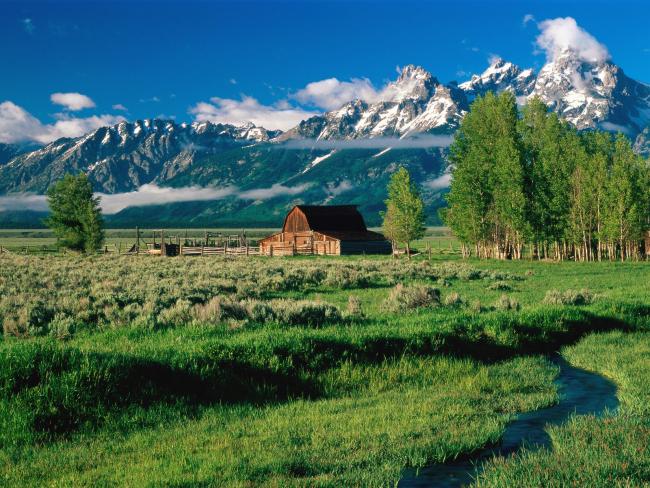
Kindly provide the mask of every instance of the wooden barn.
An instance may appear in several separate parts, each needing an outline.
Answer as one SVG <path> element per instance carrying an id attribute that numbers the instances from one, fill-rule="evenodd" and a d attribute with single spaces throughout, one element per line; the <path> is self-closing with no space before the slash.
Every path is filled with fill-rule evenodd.
<path id="1" fill-rule="evenodd" d="M 392 252 L 391 244 L 381 234 L 368 230 L 362 216 L 355 205 L 317 206 L 297 205 L 286 215 L 281 232 L 268 236 L 259 242 L 261 255 L 284 255 L 307 254 L 336 255 L 365 254 L 388 254 Z"/>

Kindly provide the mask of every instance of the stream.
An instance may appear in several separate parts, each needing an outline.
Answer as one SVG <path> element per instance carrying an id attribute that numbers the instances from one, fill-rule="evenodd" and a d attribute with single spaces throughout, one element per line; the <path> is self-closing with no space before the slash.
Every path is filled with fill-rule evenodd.
<path id="1" fill-rule="evenodd" d="M 413 487 L 459 487 L 469 485 L 482 470 L 485 463 L 495 457 L 505 457 L 520 450 L 524 445 L 528 449 L 552 448 L 550 437 L 545 430 L 545 426 L 563 424 L 572 414 L 581 415 L 593 414 L 597 416 L 616 410 L 619 402 L 616 396 L 616 385 L 600 375 L 572 366 L 560 356 L 555 356 L 550 360 L 561 369 L 555 381 L 560 395 L 559 403 L 553 406 L 521 414 L 508 424 L 499 444 L 485 448 L 460 459 L 446 463 L 437 464 L 421 468 L 417 473 L 415 469 L 407 470 L 397 486 L 402 488 Z"/>

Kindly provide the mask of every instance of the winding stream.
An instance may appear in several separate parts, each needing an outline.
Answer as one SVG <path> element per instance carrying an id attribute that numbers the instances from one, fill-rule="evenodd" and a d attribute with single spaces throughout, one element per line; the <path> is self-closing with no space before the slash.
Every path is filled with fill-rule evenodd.
<path id="1" fill-rule="evenodd" d="M 505 457 L 519 450 L 525 445 L 527 449 L 551 448 L 551 441 L 544 426 L 562 424 L 571 414 L 584 415 L 588 414 L 601 415 L 606 411 L 614 411 L 618 406 L 615 384 L 602 376 L 574 367 L 561 357 L 557 356 L 550 360 L 561 369 L 555 381 L 559 389 L 560 401 L 554 406 L 518 415 L 507 427 L 499 444 L 478 451 L 465 458 L 442 464 L 437 464 L 422 468 L 417 473 L 412 469 L 405 472 L 405 477 L 399 481 L 398 487 L 458 487 L 471 484 L 477 474 L 481 472 L 486 461 L 498 456 Z"/>

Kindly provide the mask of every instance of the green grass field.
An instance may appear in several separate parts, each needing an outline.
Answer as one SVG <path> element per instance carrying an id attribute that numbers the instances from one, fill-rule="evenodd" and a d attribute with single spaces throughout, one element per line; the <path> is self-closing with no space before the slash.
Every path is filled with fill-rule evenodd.
<path id="1" fill-rule="evenodd" d="M 426 252 L 410 261 L 379 257 L 226 258 L 198 257 L 0 255 L 0 319 L 5 335 L 0 347 L 0 481 L 9 486 L 394 486 L 406 470 L 452 460 L 498 441 L 507 423 L 518 413 L 543 408 L 559 400 L 554 380 L 559 370 L 547 357 L 559 350 L 570 363 L 608 377 L 617 384 L 621 412 L 606 418 L 578 417 L 550 430 L 553 451 L 522 452 L 510 459 L 493 461 L 476 482 L 482 486 L 640 486 L 650 482 L 650 427 L 648 371 L 650 364 L 650 262 L 586 263 L 463 261 L 447 251 L 448 235 L 442 230 L 430 230 L 427 238 L 442 244 L 429 260 Z"/>

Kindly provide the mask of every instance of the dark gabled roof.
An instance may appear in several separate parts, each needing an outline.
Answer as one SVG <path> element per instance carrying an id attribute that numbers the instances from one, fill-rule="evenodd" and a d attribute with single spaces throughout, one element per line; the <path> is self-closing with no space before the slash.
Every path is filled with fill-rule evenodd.
<path id="1" fill-rule="evenodd" d="M 346 232 L 366 232 L 367 230 L 363 217 L 357 209 L 356 205 L 342 205 L 320 206 L 298 205 L 297 207 L 306 217 L 310 229 L 319 232 L 329 231 Z"/>

